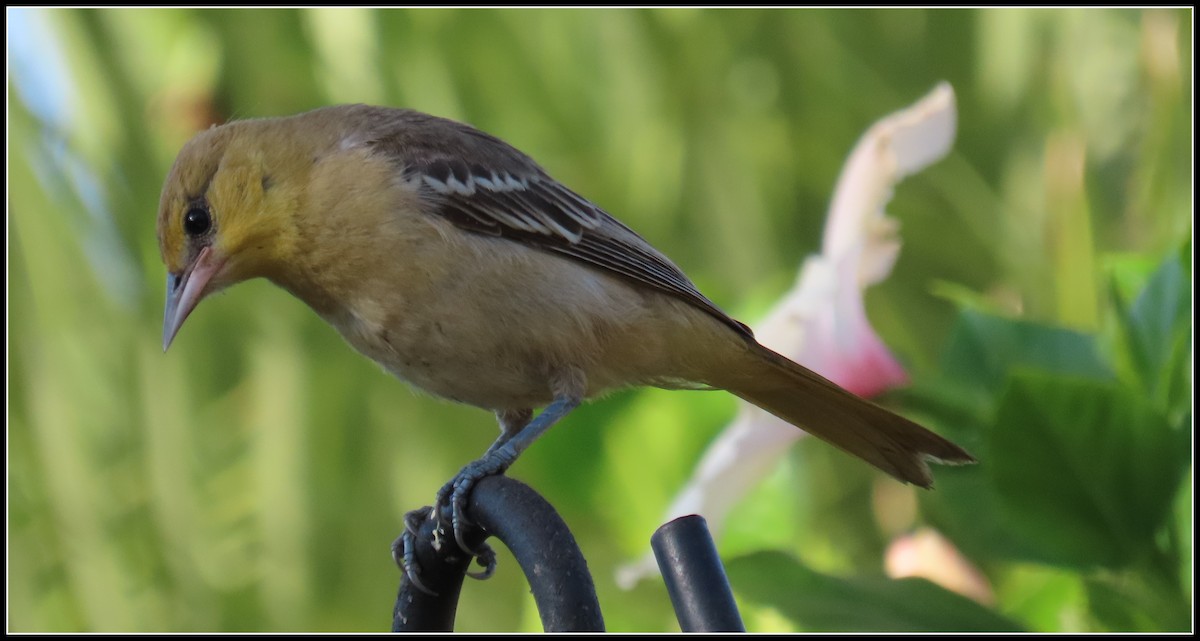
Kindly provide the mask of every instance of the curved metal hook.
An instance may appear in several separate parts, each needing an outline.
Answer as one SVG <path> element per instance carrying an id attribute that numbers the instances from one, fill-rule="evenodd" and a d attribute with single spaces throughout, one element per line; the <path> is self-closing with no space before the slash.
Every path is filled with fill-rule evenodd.
<path id="1" fill-rule="evenodd" d="M 570 531 L 552 506 L 527 485 L 503 475 L 482 478 L 472 490 L 467 507 L 468 518 L 476 525 L 464 538 L 468 546 L 476 547 L 491 535 L 499 538 L 513 553 L 529 581 L 545 632 L 604 631 L 604 624 L 593 582 L 584 558 Z M 452 631 L 462 582 L 471 558 L 462 552 L 454 542 L 443 537 L 435 549 L 434 536 L 435 520 L 427 520 L 419 530 L 416 559 L 420 566 L 420 581 L 437 595 L 424 593 L 411 583 L 407 575 L 402 578 L 393 615 L 393 632 Z"/>

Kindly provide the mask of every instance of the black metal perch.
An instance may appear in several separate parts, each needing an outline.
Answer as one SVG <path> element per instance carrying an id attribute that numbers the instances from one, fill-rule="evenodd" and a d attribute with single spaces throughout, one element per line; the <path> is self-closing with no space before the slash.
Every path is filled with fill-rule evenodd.
<path id="1" fill-rule="evenodd" d="M 483 478 L 473 488 L 466 511 L 468 517 L 477 527 L 465 537 L 467 545 L 476 546 L 489 536 L 495 536 L 509 548 L 524 571 L 538 607 L 544 630 L 548 632 L 604 631 L 604 624 L 593 582 L 584 558 L 567 526 L 549 503 L 525 484 L 502 475 Z M 393 632 L 452 631 L 461 586 L 471 558 L 459 551 L 452 538 L 444 540 L 439 553 L 432 546 L 434 521 L 426 520 L 417 537 L 416 559 L 421 569 L 420 579 L 436 596 L 424 593 L 413 585 L 406 575 L 402 578 L 393 618 Z"/>
<path id="2" fill-rule="evenodd" d="M 651 545 L 683 632 L 745 632 L 744 626 L 721 561 L 704 518 L 698 515 L 690 515 L 675 519 L 660 527 L 651 538 Z"/>
<path id="3" fill-rule="evenodd" d="M 485 477 L 474 486 L 465 512 L 469 520 L 477 526 L 467 533 L 464 543 L 474 548 L 493 535 L 511 550 L 528 579 L 545 632 L 567 632 L 604 631 L 604 624 L 591 575 L 584 558 L 569 529 L 549 503 L 527 485 L 503 475 Z M 674 520 L 659 528 L 651 542 L 683 632 L 745 631 L 722 565 L 704 519 L 695 515 Z M 432 594 L 421 590 L 403 573 L 393 615 L 393 632 L 452 632 L 462 583 L 472 558 L 459 550 L 453 539 L 443 535 L 439 551 L 433 546 L 435 521 L 425 519 L 418 533 L 415 554 L 420 570 L 419 579 Z"/>

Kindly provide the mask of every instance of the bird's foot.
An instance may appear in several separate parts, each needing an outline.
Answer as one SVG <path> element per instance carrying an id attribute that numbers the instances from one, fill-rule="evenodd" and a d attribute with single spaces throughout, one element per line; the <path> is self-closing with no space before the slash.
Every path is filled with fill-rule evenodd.
<path id="1" fill-rule="evenodd" d="M 436 592 L 426 587 L 419 577 L 420 573 L 420 566 L 416 560 L 415 553 L 417 540 L 422 521 L 433 516 L 433 508 L 428 506 L 408 512 L 404 518 L 405 530 L 391 545 L 393 559 L 402 570 L 413 585 L 422 592 L 432 596 L 438 596 Z M 440 548 L 440 542 L 438 537 L 439 527 L 434 530 L 433 546 L 436 551 Z"/>
<path id="2" fill-rule="evenodd" d="M 405 532 L 394 541 L 391 547 L 394 561 L 404 572 L 409 581 L 420 591 L 432 596 L 438 596 L 437 592 L 427 587 L 421 579 L 421 567 L 416 557 L 416 548 L 423 521 L 434 519 L 436 513 L 432 507 L 427 506 L 410 512 L 404 516 Z M 496 556 L 492 547 L 482 541 L 474 550 L 464 549 L 467 553 L 472 555 L 480 566 L 486 568 L 481 572 L 467 572 L 468 575 L 480 580 L 489 578 L 494 572 L 496 565 Z M 439 518 L 432 530 L 433 537 L 430 544 L 435 552 L 441 552 L 445 534 L 445 519 Z"/>
<path id="3" fill-rule="evenodd" d="M 392 543 L 393 560 L 401 567 L 412 584 L 423 592 L 436 596 L 420 579 L 420 568 L 415 555 L 418 535 L 423 521 L 430 518 L 437 521 L 433 531 L 432 548 L 440 553 L 443 544 L 448 521 L 457 548 L 473 557 L 484 570 L 480 572 L 467 572 L 470 577 L 481 580 L 489 578 L 494 573 L 497 563 L 495 551 L 484 541 L 473 547 L 466 543 L 466 534 L 475 525 L 465 516 L 467 501 L 476 482 L 488 476 L 503 473 L 515 458 L 508 448 L 501 447 L 466 466 L 439 490 L 434 506 L 411 511 L 405 515 L 405 532 Z"/>
<path id="4" fill-rule="evenodd" d="M 464 535 L 473 525 L 466 516 L 466 506 L 472 489 L 479 480 L 488 476 L 504 473 L 515 457 L 510 455 L 506 448 L 501 447 L 470 463 L 440 489 L 435 502 L 435 510 L 443 519 L 448 506 L 450 514 L 450 524 L 455 542 L 461 550 L 477 558 L 479 563 L 487 568 L 481 573 L 469 573 L 473 578 L 485 579 L 491 576 L 495 568 L 495 553 L 488 545 L 482 544 L 476 549 L 466 544 Z"/>

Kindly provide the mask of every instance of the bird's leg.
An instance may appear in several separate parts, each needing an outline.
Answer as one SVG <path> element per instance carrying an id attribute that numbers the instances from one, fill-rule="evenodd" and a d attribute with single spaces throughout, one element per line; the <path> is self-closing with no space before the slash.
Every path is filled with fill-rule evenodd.
<path id="1" fill-rule="evenodd" d="M 573 369 L 561 372 L 555 386 L 556 391 L 554 401 L 533 421 L 531 409 L 503 410 L 495 412 L 502 432 L 481 458 L 466 466 L 439 491 L 434 507 L 411 511 L 405 516 L 406 531 L 393 545 L 393 557 L 400 563 L 413 585 L 425 592 L 429 592 L 418 578 L 419 569 L 414 556 L 417 531 L 422 518 L 440 519 L 446 505 L 451 508 L 451 525 L 457 545 L 464 551 L 475 556 L 478 562 L 486 568 L 483 573 L 469 573 L 472 577 L 482 579 L 492 575 L 496 563 L 494 550 L 484 542 L 477 551 L 466 546 L 463 537 L 467 522 L 465 515 L 466 500 L 475 482 L 489 475 L 501 473 L 509 467 L 523 451 L 551 426 L 580 404 L 586 388 L 581 372 Z M 442 529 L 440 522 L 435 531 L 435 549 L 441 544 L 437 536 Z"/>
<path id="2" fill-rule="evenodd" d="M 422 519 L 440 519 L 440 508 L 445 503 L 439 500 L 437 507 L 426 507 L 408 512 L 405 516 L 405 532 L 392 543 L 393 559 L 404 571 L 413 585 L 423 592 L 436 596 L 433 592 L 424 586 L 419 577 L 420 569 L 415 559 L 416 539 Z M 501 447 L 524 428 L 531 420 L 533 413 L 531 409 L 500 410 L 495 413 L 502 432 L 485 453 L 484 458 Z M 495 571 L 495 553 L 487 543 L 481 543 L 478 549 L 470 550 L 461 544 L 461 536 L 456 536 L 456 540 L 463 549 L 476 557 L 485 570 L 479 573 L 469 573 L 473 578 L 486 579 Z M 470 524 L 463 514 L 458 514 L 459 526 L 456 531 L 467 528 Z M 434 531 L 435 538 L 434 543 L 435 549 L 440 549 L 439 532 L 443 532 L 441 524 Z"/>
<path id="3" fill-rule="evenodd" d="M 440 514 L 442 506 L 450 505 L 452 517 L 451 524 L 457 544 L 467 553 L 478 554 L 465 545 L 462 536 L 466 522 L 464 511 L 471 489 L 477 481 L 487 476 L 502 473 L 539 437 L 559 420 L 580 404 L 581 394 L 561 394 L 535 418 L 513 433 L 507 433 L 502 416 L 502 434 L 483 456 L 466 466 L 438 492 L 434 512 Z M 490 574 L 490 569 L 483 574 Z"/>
<path id="4" fill-rule="evenodd" d="M 500 427 L 501 433 L 484 454 L 486 456 L 503 445 L 526 426 L 530 422 L 533 415 L 532 409 L 521 409 L 517 410 L 499 410 L 495 412 Z"/>
<path id="5" fill-rule="evenodd" d="M 500 435 L 489 447 L 482 457 L 486 457 L 501 447 L 524 428 L 531 420 L 533 413 L 531 409 L 522 409 L 518 410 L 497 410 L 496 415 L 501 431 Z M 435 512 L 431 512 L 430 518 L 440 518 L 440 515 Z M 468 520 L 463 515 L 461 520 L 463 524 L 470 525 Z M 444 502 L 439 501 L 438 506 L 444 506 Z"/>

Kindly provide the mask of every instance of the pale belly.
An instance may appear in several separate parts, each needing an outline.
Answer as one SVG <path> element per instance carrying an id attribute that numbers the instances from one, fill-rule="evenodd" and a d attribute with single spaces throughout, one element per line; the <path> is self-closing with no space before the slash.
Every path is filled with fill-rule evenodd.
<path id="1" fill-rule="evenodd" d="M 444 253 L 408 263 L 404 274 L 373 270 L 356 283 L 356 294 L 341 297 L 336 308 L 321 313 L 354 347 L 399 378 L 432 395 L 492 410 L 530 409 L 547 405 L 560 393 L 564 375 L 582 386 L 570 392 L 586 398 L 617 388 L 647 384 L 672 387 L 690 387 L 705 382 L 705 371 L 717 366 L 728 349 L 744 350 L 744 340 L 701 309 L 659 292 L 638 287 L 565 258 L 522 248 L 501 247 L 505 252 L 489 252 L 488 241 L 468 239 L 473 245 L 456 247 L 455 261 L 443 261 Z M 413 278 L 415 264 L 420 266 L 420 279 Z"/>
<path id="2" fill-rule="evenodd" d="M 357 317 L 335 324 L 350 344 L 400 379 L 434 396 L 491 410 L 530 408 L 545 405 L 552 400 L 549 370 L 540 359 L 510 342 L 498 337 L 487 340 L 476 334 L 463 333 L 464 327 L 478 323 L 464 323 L 461 312 L 454 321 L 424 320 L 413 317 L 391 319 L 387 324 Z"/>

